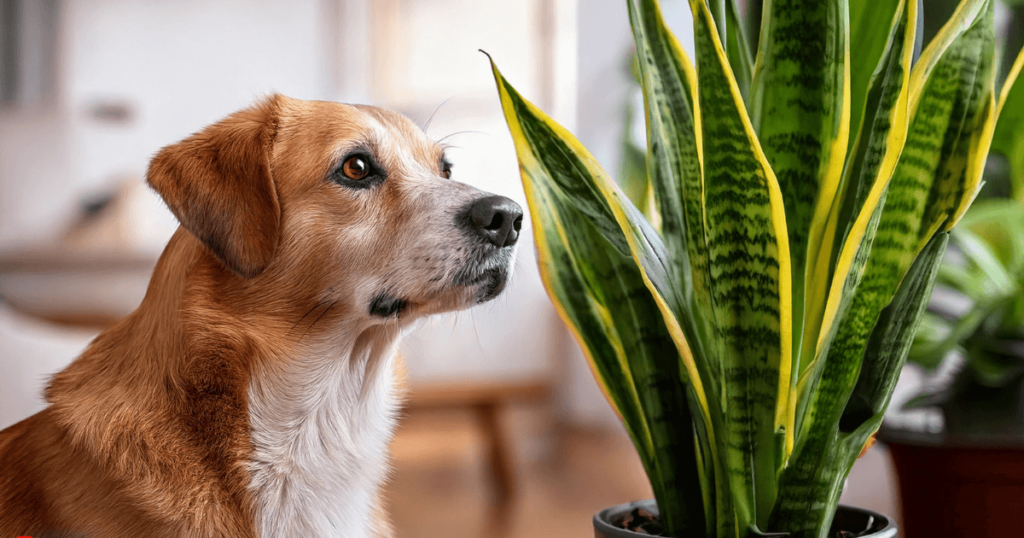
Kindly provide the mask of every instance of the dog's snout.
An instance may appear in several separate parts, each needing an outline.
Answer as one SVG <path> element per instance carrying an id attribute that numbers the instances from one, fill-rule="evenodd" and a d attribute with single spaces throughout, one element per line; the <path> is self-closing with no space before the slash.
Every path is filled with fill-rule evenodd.
<path id="1" fill-rule="evenodd" d="M 512 200 L 502 196 L 494 195 L 474 201 L 469 210 L 470 224 L 474 231 L 499 248 L 512 246 L 517 242 L 522 223 L 523 212 L 520 206 Z"/>

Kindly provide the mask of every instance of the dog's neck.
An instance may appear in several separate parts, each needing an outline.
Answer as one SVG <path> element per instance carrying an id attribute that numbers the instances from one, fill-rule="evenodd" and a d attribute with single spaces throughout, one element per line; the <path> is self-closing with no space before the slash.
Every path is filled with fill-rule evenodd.
<path id="1" fill-rule="evenodd" d="M 196 242 L 179 231 L 159 262 L 146 298 L 137 311 L 96 339 L 77 361 L 53 378 L 46 395 L 72 443 L 104 460 L 131 483 L 147 484 L 143 491 L 132 492 L 141 503 L 157 507 L 153 514 L 179 514 L 182 528 L 212 535 L 271 537 L 310 536 L 373 536 L 387 533 L 377 527 L 378 491 L 387 471 L 386 456 L 398 406 L 394 354 L 401 332 L 400 323 L 351 324 L 342 304 L 301 315 L 304 306 L 282 307 L 289 293 L 281 293 L 274 308 L 236 310 L 239 301 L 223 301 L 224 294 L 239 292 L 220 288 L 224 274 L 208 275 L 203 271 L 223 271 Z"/>
<path id="2" fill-rule="evenodd" d="M 393 369 L 397 332 L 396 328 L 379 326 L 354 334 L 340 334 L 306 347 L 303 356 L 297 357 L 286 367 L 254 376 L 248 387 L 253 446 L 252 489 L 257 506 L 260 536 L 334 536 L 359 537 L 379 534 L 378 492 L 388 470 L 387 449 L 392 436 L 398 406 Z"/>

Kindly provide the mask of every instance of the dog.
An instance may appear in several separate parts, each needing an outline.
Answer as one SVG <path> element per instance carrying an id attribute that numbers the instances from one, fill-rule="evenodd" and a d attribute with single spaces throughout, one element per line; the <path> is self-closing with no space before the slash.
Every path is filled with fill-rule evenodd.
<path id="1" fill-rule="evenodd" d="M 151 160 L 146 178 L 181 223 L 156 265 L 146 296 L 137 310 L 98 336 L 77 359 L 51 379 L 45 391 L 48 408 L 0 432 L 0 536 L 149 537 L 390 537 L 379 489 L 388 472 L 389 449 L 404 384 L 396 348 L 401 336 L 418 317 L 462 309 L 493 299 L 507 286 L 523 214 L 516 202 L 454 181 L 443 149 L 403 115 L 376 107 L 298 100 L 275 94 L 161 151 Z"/>

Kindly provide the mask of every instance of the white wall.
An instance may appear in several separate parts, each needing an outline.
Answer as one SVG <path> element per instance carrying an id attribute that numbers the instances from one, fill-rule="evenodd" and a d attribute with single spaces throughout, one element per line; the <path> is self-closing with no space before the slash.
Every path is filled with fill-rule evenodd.
<path id="1" fill-rule="evenodd" d="M 302 0 L 283 2 L 238 0 L 151 2 L 123 0 L 67 0 L 62 4 L 57 110 L 47 113 L 44 124 L 35 112 L 0 118 L 2 209 L 0 213 L 0 245 L 37 241 L 59 232 L 80 197 L 108 187 L 121 177 L 142 177 L 149 158 L 162 146 L 175 141 L 275 90 L 299 98 L 318 99 L 328 97 L 332 88 L 323 66 L 329 50 L 323 41 L 323 27 L 320 23 L 324 1 Z M 93 117 L 92 108 L 103 103 L 123 105 L 134 113 L 127 123 L 104 122 Z M 153 212 L 160 206 L 150 200 Z"/>
<path id="2" fill-rule="evenodd" d="M 321 99 L 328 97 L 323 66 L 325 50 L 319 38 L 319 3 L 314 0 L 293 0 L 286 2 L 239 0 L 152 2 L 124 0 L 71 0 L 66 7 L 67 90 L 68 106 L 79 121 L 76 126 L 78 174 L 86 181 L 101 181 L 113 171 L 143 172 L 141 167 L 156 150 L 189 134 L 264 95 L 277 91 L 296 98 Z M 137 110 L 137 117 L 130 128 L 110 127 L 88 120 L 86 113 L 93 103 L 104 100 L 123 101 Z"/>

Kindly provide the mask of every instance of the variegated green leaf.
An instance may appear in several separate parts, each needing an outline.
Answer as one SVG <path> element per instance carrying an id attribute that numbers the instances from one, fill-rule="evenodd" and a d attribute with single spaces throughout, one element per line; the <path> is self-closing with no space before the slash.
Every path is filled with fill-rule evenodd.
<path id="1" fill-rule="evenodd" d="M 1000 93 L 997 113 L 998 117 L 991 149 L 1004 155 L 1009 160 L 1012 195 L 1014 199 L 1024 202 L 1024 77 L 1019 77 L 1024 63 L 1024 49 L 1021 49 L 1016 59 Z"/>
<path id="2" fill-rule="evenodd" d="M 813 299 L 807 287 L 819 283 L 811 280 L 815 258 L 829 257 L 834 244 L 823 241 L 828 217 L 836 196 L 847 151 L 850 121 L 848 19 L 847 0 L 772 0 L 766 3 L 750 101 L 754 125 L 768 160 L 778 179 L 785 205 L 793 272 L 793 324 L 797 364 L 807 365 L 813 357 L 802 356 L 804 340 L 813 340 L 817 322 L 805 330 L 806 312 Z"/>
<path id="3" fill-rule="evenodd" d="M 730 65 L 733 71 L 739 91 L 745 102 L 747 101 L 752 81 L 753 59 L 749 40 L 737 5 L 736 0 L 725 0 L 727 35 L 725 46 Z M 715 24 L 722 24 L 717 19 Z"/>
<path id="4" fill-rule="evenodd" d="M 830 337 L 850 348 L 855 356 L 872 325 L 861 327 L 858 338 L 850 338 L 850 334 L 832 336 L 834 331 L 865 313 L 878 312 L 887 302 L 916 254 L 937 230 L 949 229 L 973 198 L 980 181 L 981 169 L 974 154 L 991 139 L 993 106 L 992 85 L 992 28 L 990 0 L 967 0 L 923 55 L 911 76 L 909 109 L 910 121 L 905 144 L 887 189 L 883 212 L 863 279 L 854 295 L 843 293 L 845 264 L 838 262 L 824 324 L 819 339 L 819 355 L 827 353 L 828 360 L 835 361 L 836 348 L 824 349 Z M 843 248 L 844 254 L 852 259 L 863 244 L 849 232 Z M 837 317 L 840 303 L 866 301 L 841 318 Z M 847 200 L 853 200 L 854 209 L 862 196 L 850 188 Z M 860 206 L 858 220 L 863 220 L 871 204 L 865 202 Z M 878 188 L 877 181 L 865 198 Z"/>
<path id="5" fill-rule="evenodd" d="M 910 118 L 907 140 L 889 185 L 875 236 L 851 301 L 817 351 L 822 362 L 820 379 L 810 379 L 804 392 L 809 403 L 800 430 L 801 439 L 782 479 L 786 485 L 777 516 L 780 523 L 805 519 L 808 499 L 820 499 L 819 493 L 841 481 L 837 473 L 849 471 L 841 466 L 823 466 L 823 455 L 835 440 L 835 426 L 847 402 L 880 311 L 891 301 L 912 262 L 938 231 L 949 229 L 975 194 L 982 170 L 975 159 L 987 152 L 987 140 L 991 140 L 993 104 L 992 19 L 991 0 L 965 1 L 952 19 L 926 51 L 911 75 L 909 112 Z M 843 252 L 864 251 L 861 245 L 848 240 Z M 833 284 L 833 293 L 842 288 L 838 273 Z M 831 295 L 829 301 L 834 304 L 841 302 Z M 811 519 L 821 523 L 820 513 Z"/>
<path id="6" fill-rule="evenodd" d="M 814 275 L 809 291 L 806 332 L 814 337 L 804 340 L 802 358 L 822 357 L 822 343 L 834 333 L 834 320 L 847 309 L 862 275 L 862 270 L 872 243 L 890 180 L 907 137 L 909 82 L 913 48 L 917 26 L 917 2 L 900 1 L 898 12 L 893 22 L 879 67 L 872 80 L 865 103 L 864 124 L 847 160 L 836 201 L 826 223 L 824 243 L 832 253 L 831 257 L 814 257 L 812 270 Z M 795 422 L 799 432 L 809 400 L 806 396 L 820 373 L 821 361 L 804 362 L 799 366 L 798 397 Z"/>
<path id="7" fill-rule="evenodd" d="M 850 139 L 851 149 L 862 123 L 869 87 L 873 77 L 882 64 L 884 53 L 889 46 L 892 27 L 882 21 L 891 21 L 906 8 L 901 8 L 902 0 L 849 0 L 849 37 L 851 54 L 850 59 L 850 111 L 851 115 L 850 130 Z"/>
<path id="8" fill-rule="evenodd" d="M 784 473 L 781 482 L 784 493 L 773 521 L 773 528 L 785 529 L 794 538 L 826 538 L 843 488 L 843 478 L 847 476 L 869 438 L 877 431 L 913 339 L 914 333 L 926 308 L 940 263 L 948 241 L 948 233 L 938 233 L 929 241 L 908 271 L 889 305 L 882 310 L 863 352 L 863 368 L 857 367 L 856 385 L 840 420 L 830 420 L 827 426 L 809 432 L 808 447 L 797 467 Z"/>
<path id="9" fill-rule="evenodd" d="M 628 0 L 648 123 L 648 174 L 651 222 L 629 201 L 572 136 L 520 97 L 495 69 L 499 92 L 516 147 L 532 212 L 543 278 L 560 312 L 579 337 L 600 380 L 633 436 L 671 533 L 739 538 L 779 531 L 796 538 L 825 536 L 845 478 L 862 446 L 878 426 L 932 284 L 950 228 L 962 217 L 977 191 L 998 111 L 1013 116 L 1014 72 L 997 107 L 993 93 L 992 0 L 965 0 L 910 72 L 918 23 L 917 0 L 767 0 L 753 75 L 735 0 L 690 0 L 697 57 L 695 70 L 663 22 L 656 0 Z"/>
<path id="10" fill-rule="evenodd" d="M 922 54 L 911 81 L 911 130 L 897 173 L 930 185 L 927 200 L 913 199 L 917 204 L 924 203 L 925 213 L 922 222 L 931 223 L 946 215 L 940 228 L 948 230 L 962 217 L 977 193 L 993 135 L 996 105 L 993 92 L 994 76 L 994 59 L 993 0 L 964 0 L 949 21 Z M 919 242 L 927 241 L 923 229 L 919 233 Z"/>
<path id="11" fill-rule="evenodd" d="M 712 17 L 703 0 L 691 0 L 697 58 L 699 106 L 704 173 L 704 196 L 711 288 L 715 325 L 715 342 L 707 346 L 709 359 L 721 361 L 721 377 L 708 383 L 715 386 L 724 421 L 718 437 L 728 476 L 735 520 L 718 507 L 718 535 L 735 535 L 737 529 L 762 528 L 766 524 L 775 496 L 775 479 L 779 465 L 785 458 L 786 443 L 775 443 L 776 436 L 791 439 L 792 432 L 785 423 L 791 368 L 791 312 L 790 265 L 785 213 L 779 186 L 754 134 Z"/>
<path id="12" fill-rule="evenodd" d="M 692 291 L 692 296 L 683 298 L 702 319 L 710 321 L 709 289 L 706 241 L 705 237 L 699 140 L 696 132 L 695 71 L 679 44 L 667 28 L 655 0 L 629 0 L 629 14 L 635 39 L 641 83 L 644 91 L 648 147 L 648 173 L 661 222 L 661 236 L 682 280 L 684 293 Z M 691 345 L 699 346 L 703 338 L 692 329 L 687 335 Z"/>
<path id="13" fill-rule="evenodd" d="M 521 165 L 521 173 L 530 206 L 542 277 L 564 321 L 573 328 L 610 400 L 616 405 L 639 448 L 668 529 L 705 529 L 704 503 L 687 394 L 686 371 L 664 318 L 645 282 L 644 274 L 628 250 L 624 253 L 612 244 L 628 242 L 612 213 L 623 210 L 611 204 L 629 203 L 618 190 L 610 204 L 606 191 L 616 187 L 578 141 L 524 99 L 510 85 L 494 67 L 494 73 L 505 114 Z M 630 205 L 634 217 L 646 224 L 639 212 Z"/>

